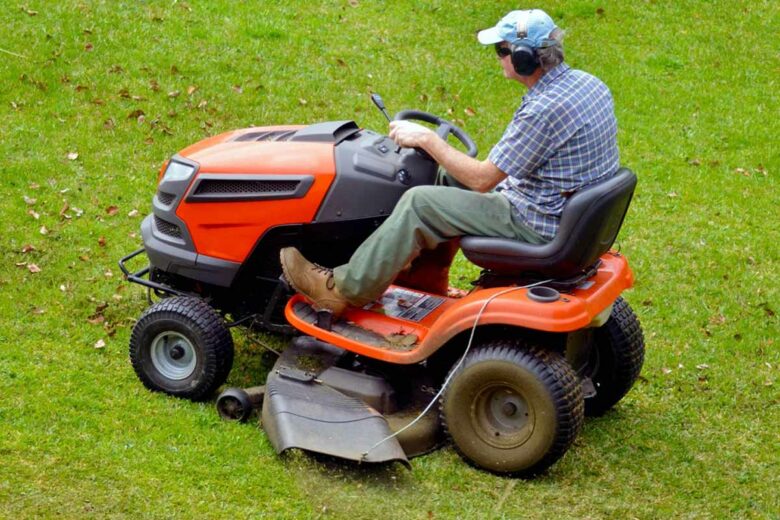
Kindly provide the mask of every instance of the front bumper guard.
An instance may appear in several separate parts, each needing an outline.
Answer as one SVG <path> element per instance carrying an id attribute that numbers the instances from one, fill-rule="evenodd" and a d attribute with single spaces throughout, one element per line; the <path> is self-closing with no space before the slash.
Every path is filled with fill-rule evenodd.
<path id="1" fill-rule="evenodd" d="M 123 273 L 126 280 L 132 283 L 135 283 L 157 291 L 177 296 L 189 296 L 190 294 L 173 288 L 167 285 L 150 280 L 148 276 L 152 267 L 149 265 L 135 272 L 131 272 L 125 264 L 132 259 L 141 254 L 146 252 L 146 248 L 142 247 L 122 258 L 118 262 L 119 267 Z"/>

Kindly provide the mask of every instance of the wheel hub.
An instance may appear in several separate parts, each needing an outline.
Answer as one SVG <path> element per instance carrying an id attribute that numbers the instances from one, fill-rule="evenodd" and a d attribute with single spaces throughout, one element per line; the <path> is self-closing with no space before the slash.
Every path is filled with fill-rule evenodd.
<path id="1" fill-rule="evenodd" d="M 484 442 L 498 448 L 514 448 L 524 443 L 530 436 L 534 428 L 534 417 L 533 410 L 525 399 L 516 389 L 502 384 L 488 387 L 483 389 L 476 398 L 472 414 L 472 420 L 476 426 L 475 430 Z"/>
<path id="2" fill-rule="evenodd" d="M 150 356 L 154 368 L 164 377 L 173 380 L 182 380 L 191 376 L 195 370 L 197 363 L 197 356 L 196 351 L 189 339 L 182 334 L 174 331 L 165 331 L 157 336 L 151 343 Z"/>

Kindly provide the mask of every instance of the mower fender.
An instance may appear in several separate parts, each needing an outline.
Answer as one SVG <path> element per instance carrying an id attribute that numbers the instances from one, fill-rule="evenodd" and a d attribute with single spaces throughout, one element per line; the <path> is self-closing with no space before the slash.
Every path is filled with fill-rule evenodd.
<path id="1" fill-rule="evenodd" d="M 633 275 L 623 256 L 607 260 L 605 255 L 604 265 L 586 287 L 576 289 L 570 294 L 561 294 L 553 301 L 542 302 L 536 301 L 528 295 L 529 289 L 519 287 L 508 291 L 506 287 L 477 290 L 448 307 L 430 328 L 419 349 L 419 357 L 426 358 L 456 335 L 475 326 L 478 317 L 478 326 L 497 324 L 554 333 L 567 333 L 588 327 L 599 326 L 608 317 L 612 305 L 622 292 L 633 285 Z"/>

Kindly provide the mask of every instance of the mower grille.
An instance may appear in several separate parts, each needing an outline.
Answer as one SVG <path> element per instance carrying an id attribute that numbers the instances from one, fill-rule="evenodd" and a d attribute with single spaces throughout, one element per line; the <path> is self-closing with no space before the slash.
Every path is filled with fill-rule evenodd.
<path id="1" fill-rule="evenodd" d="M 170 205 L 173 201 L 175 199 L 175 195 L 173 194 L 168 193 L 160 191 L 157 192 L 157 197 L 160 202 L 165 205 Z"/>
<path id="2" fill-rule="evenodd" d="M 195 195 L 215 195 L 277 193 L 288 193 L 292 194 L 298 187 L 301 181 L 293 180 L 278 181 L 272 180 L 230 180 L 204 179 L 197 187 Z"/>
<path id="3" fill-rule="evenodd" d="M 156 216 L 154 217 L 155 225 L 156 229 L 161 233 L 167 236 L 175 238 L 182 238 L 182 234 L 181 229 L 177 225 L 164 220 Z"/>
<path id="4" fill-rule="evenodd" d="M 282 141 L 288 141 L 292 135 L 296 133 L 297 130 L 277 130 L 275 131 L 269 131 L 251 132 L 240 136 L 235 139 L 235 141 L 254 141 L 252 142 L 269 141 L 277 142 Z"/>

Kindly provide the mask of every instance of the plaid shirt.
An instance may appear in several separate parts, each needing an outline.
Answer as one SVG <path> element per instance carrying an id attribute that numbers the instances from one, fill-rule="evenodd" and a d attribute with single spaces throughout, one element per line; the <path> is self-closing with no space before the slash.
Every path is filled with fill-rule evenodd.
<path id="1" fill-rule="evenodd" d="M 620 165 L 616 139 L 617 128 L 611 93 L 604 83 L 595 77 L 582 71 L 571 69 L 567 64 L 561 64 L 543 75 L 523 98 L 520 106 L 499 142 L 491 150 L 488 160 L 509 176 L 496 187 L 513 205 L 516 215 L 547 240 L 553 239 L 558 229 L 560 218 L 566 198 L 579 188 L 614 174 Z"/>

